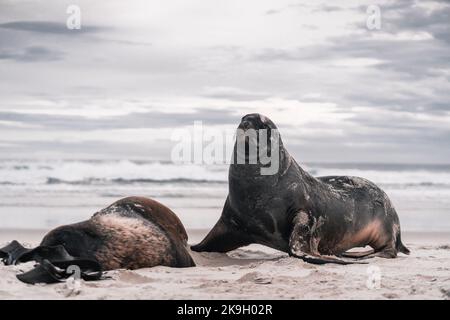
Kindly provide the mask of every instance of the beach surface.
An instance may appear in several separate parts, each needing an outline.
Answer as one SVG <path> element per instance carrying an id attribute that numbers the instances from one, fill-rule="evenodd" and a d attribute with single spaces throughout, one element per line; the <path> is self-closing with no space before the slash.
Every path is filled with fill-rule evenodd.
<path id="1" fill-rule="evenodd" d="M 49 285 L 26 285 L 15 278 L 17 274 L 32 267 L 32 263 L 15 266 L 0 266 L 0 299 L 450 299 L 450 233 L 440 232 L 427 233 L 423 232 L 405 232 L 402 238 L 411 251 L 409 256 L 400 254 L 396 259 L 375 258 L 368 260 L 369 264 L 345 265 L 313 265 L 263 246 L 251 245 L 225 254 L 219 253 L 191 253 L 198 267 L 181 269 L 164 267 L 159 267 L 136 270 L 119 270 L 108 272 L 110 279 L 96 282 L 64 283 Z M 0 246 L 14 239 L 31 246 L 38 244 L 45 230 L 17 230 L 0 230 Z M 207 229 L 191 230 L 189 243 L 197 243 L 206 233 Z"/>

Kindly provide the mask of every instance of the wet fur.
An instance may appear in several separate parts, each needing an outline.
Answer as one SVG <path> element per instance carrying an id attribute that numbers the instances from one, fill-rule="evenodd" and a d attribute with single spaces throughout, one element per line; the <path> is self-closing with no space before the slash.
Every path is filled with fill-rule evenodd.
<path id="1" fill-rule="evenodd" d="M 215 226 L 201 243 L 191 248 L 195 251 L 214 251 L 225 252 L 252 243 L 259 243 L 285 252 L 313 263 L 348 263 L 336 258 L 326 257 L 344 255 L 348 249 L 370 245 L 374 250 L 373 255 L 392 258 L 396 256 L 399 251 L 408 254 L 409 250 L 401 243 L 399 218 L 391 202 L 385 193 L 373 183 L 363 178 L 342 176 L 315 178 L 303 170 L 284 148 L 280 137 L 280 167 L 277 174 L 269 176 L 260 175 L 260 165 L 240 164 L 231 164 L 229 172 L 229 193 L 221 217 Z M 276 129 L 275 125 L 266 117 L 255 114 L 244 116 L 243 121 L 251 122 L 254 129 Z"/>
<path id="2" fill-rule="evenodd" d="M 84 258 L 97 260 L 102 266 L 104 270 L 109 270 L 122 268 L 134 269 L 159 265 L 173 267 L 190 267 L 195 265 L 187 250 L 187 234 L 179 219 L 171 210 L 154 200 L 138 197 L 130 197 L 118 201 L 96 213 L 90 220 L 57 228 L 48 233 L 44 238 L 41 245 L 52 246 L 62 244 L 71 255 Z"/>

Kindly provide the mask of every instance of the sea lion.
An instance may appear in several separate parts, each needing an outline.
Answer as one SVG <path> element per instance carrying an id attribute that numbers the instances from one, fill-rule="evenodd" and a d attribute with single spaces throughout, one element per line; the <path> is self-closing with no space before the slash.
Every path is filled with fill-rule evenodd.
<path id="1" fill-rule="evenodd" d="M 0 250 L 0 256 L 6 264 L 15 264 L 32 260 L 41 263 L 40 269 L 47 266 L 47 270 L 39 270 L 40 274 L 50 272 L 48 262 L 53 263 L 56 267 L 64 266 L 68 264 L 77 265 L 90 271 L 121 269 L 134 269 L 157 266 L 180 267 L 193 267 L 195 263 L 188 252 L 187 245 L 188 236 L 181 222 L 174 212 L 157 201 L 141 197 L 129 197 L 120 200 L 94 214 L 89 220 L 78 223 L 58 227 L 45 235 L 39 247 L 32 249 L 27 249 L 15 242 Z M 33 273 L 30 281 L 35 281 Z M 52 273 L 53 277 L 58 277 L 58 274 Z M 98 262 L 98 267 L 94 264 Z"/>
<path id="2" fill-rule="evenodd" d="M 276 149 L 278 154 L 272 155 L 279 165 L 277 172 L 271 175 L 261 175 L 261 169 L 268 167 L 258 160 L 255 164 L 239 164 L 236 160 L 240 158 L 236 143 L 234 149 L 233 160 L 229 168 L 229 193 L 219 220 L 202 242 L 192 247 L 193 251 L 209 251 L 226 252 L 253 243 L 261 244 L 283 251 L 308 262 L 321 264 L 326 263 L 349 264 L 355 260 L 341 259 L 333 256 L 360 258 L 377 256 L 388 258 L 396 258 L 398 251 L 408 255 L 409 251 L 401 242 L 399 218 L 388 196 L 373 183 L 363 178 L 346 176 L 332 176 L 315 178 L 301 168 L 284 147 L 276 126 L 270 119 L 259 114 L 249 114 L 243 117 L 238 129 L 237 139 L 243 139 L 243 134 L 246 142 L 245 159 L 248 160 L 249 145 L 253 140 L 245 137 L 246 132 L 251 129 L 257 131 L 265 130 L 269 132 L 266 150 L 261 150 L 271 154 Z M 355 253 L 346 251 L 355 247 L 363 247 L 369 245 L 373 250 Z M 258 156 L 260 151 L 260 141 L 258 141 Z"/>

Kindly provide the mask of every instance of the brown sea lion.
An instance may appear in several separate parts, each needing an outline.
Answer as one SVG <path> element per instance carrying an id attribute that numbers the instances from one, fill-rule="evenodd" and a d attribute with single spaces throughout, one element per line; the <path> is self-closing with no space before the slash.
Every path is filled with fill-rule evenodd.
<path id="1" fill-rule="evenodd" d="M 52 278 L 61 276 L 54 270 L 54 266 L 64 268 L 72 264 L 91 270 L 134 269 L 157 266 L 180 267 L 191 267 L 196 266 L 188 251 L 187 244 L 188 236 L 179 218 L 169 208 L 154 200 L 141 197 L 129 197 L 120 200 L 94 214 L 89 220 L 74 224 L 61 226 L 49 232 L 43 239 L 40 245 L 33 249 L 26 249 L 15 241 L 0 250 L 0 256 L 6 264 L 15 264 L 32 260 L 41 263 L 40 269 L 24 276 L 25 282 L 36 283 L 44 278 L 43 282 L 51 282 Z"/>
<path id="2" fill-rule="evenodd" d="M 134 269 L 159 265 L 173 267 L 192 267 L 194 263 L 187 250 L 187 244 L 188 236 L 180 220 L 169 208 L 154 200 L 141 197 L 129 197 L 120 200 L 94 214 L 92 218 L 86 221 L 70 225 L 59 227 L 51 231 L 43 238 L 41 245 L 46 246 L 63 245 L 70 255 L 82 258 L 89 258 L 97 260 L 105 270 L 109 270 L 121 268 Z"/>

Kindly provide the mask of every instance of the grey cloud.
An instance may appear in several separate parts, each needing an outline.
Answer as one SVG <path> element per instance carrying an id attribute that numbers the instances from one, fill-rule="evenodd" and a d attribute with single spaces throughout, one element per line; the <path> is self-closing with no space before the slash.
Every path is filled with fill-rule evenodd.
<path id="1" fill-rule="evenodd" d="M 408 139 L 416 139 L 418 138 L 426 140 L 434 136 L 450 136 L 450 128 L 444 125 L 435 124 L 434 126 L 430 126 L 430 122 L 425 122 L 419 119 L 411 117 L 411 115 L 397 114 L 391 114 L 390 117 L 379 116 L 375 113 L 370 114 L 356 113 L 349 119 L 344 121 L 363 125 L 366 128 L 376 129 L 380 136 L 388 137 L 391 136 L 395 136 L 397 132 L 403 133 L 404 132 L 409 132 L 410 134 Z M 372 131 L 370 135 L 373 135 Z"/>
<path id="2" fill-rule="evenodd" d="M 150 46 L 154 45 L 150 42 L 138 41 L 123 40 L 119 39 L 117 39 L 101 38 L 97 39 L 101 41 L 111 42 L 119 44 L 135 46 Z"/>
<path id="3" fill-rule="evenodd" d="M 389 2 L 380 6 L 382 26 L 382 30 L 392 33 L 396 33 L 404 31 L 427 32 L 433 35 L 437 39 L 450 43 L 450 32 L 449 28 L 450 20 L 450 2 L 436 0 L 422 3 L 439 3 L 448 4 L 446 6 L 431 10 L 426 10 L 419 6 L 413 5 L 419 1 L 403 0 Z M 357 9 L 364 13 L 368 6 L 361 6 Z M 364 27 L 365 20 L 361 20 L 357 27 Z"/>
<path id="4" fill-rule="evenodd" d="M 168 128 L 174 128 L 193 125 L 195 121 L 202 121 L 204 125 L 227 124 L 234 128 L 240 122 L 241 114 L 233 114 L 232 110 L 210 109 L 200 109 L 190 113 L 170 113 L 160 112 L 134 113 L 118 117 L 106 117 L 99 119 L 89 119 L 77 116 L 70 116 L 27 114 L 8 112 L 0 112 L 0 120 L 17 122 L 28 125 L 32 125 L 31 129 L 33 132 L 37 130 L 65 131 L 70 130 L 77 131 L 119 129 Z M 10 146 L 0 146 L 4 158 L 9 154 L 14 154 L 14 157 L 29 157 L 31 152 L 35 155 L 41 155 L 45 157 L 53 157 L 56 149 L 59 157 L 87 157 L 126 158 L 124 159 L 137 158 L 167 160 L 170 156 L 171 148 L 175 142 L 170 141 L 169 137 L 165 140 L 158 140 L 156 144 L 150 137 L 148 144 L 99 141 L 94 140 L 80 142 L 72 141 L 19 141 Z M 7 126 L 3 128 L 12 134 L 16 130 L 29 130 L 25 127 L 12 128 Z M 8 141 L 7 135 L 0 136 L 0 141 Z M 0 122 L 0 130 L 3 126 Z"/>
<path id="5" fill-rule="evenodd" d="M 406 58 L 414 58 L 418 65 L 424 68 L 428 68 L 428 64 L 419 63 L 423 58 L 429 59 L 426 61 L 434 66 L 447 65 L 448 60 L 446 55 L 448 47 L 428 40 L 422 41 L 407 40 L 401 41 L 394 41 L 374 38 L 368 33 L 361 35 L 354 35 L 338 37 L 329 39 L 328 44 L 314 46 L 292 50 L 267 48 L 256 54 L 253 59 L 266 62 L 277 61 L 288 61 L 325 60 L 347 58 L 373 58 L 389 62 L 401 63 Z M 423 56 L 424 53 L 429 53 L 429 56 Z"/>
<path id="6" fill-rule="evenodd" d="M 89 130 L 108 129 L 124 129 L 131 128 L 135 129 L 144 128 L 165 128 L 191 125 L 196 121 L 202 121 L 205 125 L 228 124 L 237 124 L 242 115 L 235 115 L 231 110 L 209 109 L 201 109 L 191 113 L 177 113 L 161 112 L 133 113 L 118 117 L 106 117 L 99 119 L 91 119 L 79 116 L 71 116 L 32 114 L 8 112 L 0 112 L 0 120 L 17 122 L 32 125 L 38 125 L 45 129 Z"/>
<path id="7" fill-rule="evenodd" d="M 0 28 L 22 31 L 26 31 L 30 32 L 50 34 L 66 34 L 87 33 L 91 33 L 98 32 L 104 29 L 103 27 L 82 25 L 80 29 L 68 29 L 64 23 L 57 22 L 43 21 L 15 21 L 11 22 L 5 23 L 0 24 Z"/>
<path id="8" fill-rule="evenodd" d="M 118 39 L 99 35 L 99 33 L 104 33 L 113 30 L 112 27 L 89 25 L 82 24 L 81 29 L 68 29 L 65 23 L 60 22 L 42 21 L 14 21 L 0 24 L 0 31 L 2 28 L 5 32 L 0 36 L 0 42 L 9 43 L 15 43 L 14 39 L 18 37 L 16 32 L 11 34 L 10 31 L 21 31 L 35 33 L 39 34 L 43 36 L 47 35 L 60 36 L 68 36 L 81 35 L 88 36 L 92 41 L 99 42 L 107 42 L 125 45 L 140 46 L 151 46 L 151 42 L 141 41 L 134 41 L 126 39 Z"/>
<path id="9" fill-rule="evenodd" d="M 302 10 L 306 8 L 312 9 L 312 12 L 327 12 L 327 13 L 345 10 L 345 9 L 346 8 L 333 5 L 324 4 L 314 5 L 298 3 L 292 3 L 294 4 L 290 4 L 283 8 L 277 9 L 271 9 L 266 11 L 265 14 L 267 15 L 278 14 L 288 9 L 300 9 Z"/>
<path id="10" fill-rule="evenodd" d="M 404 30 L 425 31 L 431 33 L 435 38 L 446 42 L 450 44 L 450 5 L 449 7 L 434 10 L 429 13 L 423 10 L 417 8 L 409 7 L 401 12 L 407 19 L 399 17 L 393 18 L 387 20 L 387 26 L 393 29 Z"/>
<path id="11" fill-rule="evenodd" d="M 365 162 L 371 158 L 379 160 L 384 157 L 409 162 L 412 158 L 421 161 L 429 156 L 427 152 L 434 152 L 435 160 L 446 162 L 446 158 L 450 153 L 446 146 L 450 138 L 450 130 L 444 127 L 436 128 L 399 114 L 391 119 L 384 117 L 375 117 L 371 114 L 356 113 L 351 119 L 344 120 L 340 125 L 344 126 L 348 123 L 354 123 L 359 125 L 355 129 L 347 128 L 343 135 L 325 137 L 320 135 L 304 137 L 300 134 L 290 134 L 285 139 L 290 151 L 292 145 L 292 153 L 300 159 L 311 154 L 317 155 L 323 153 L 321 157 L 326 162 L 330 154 L 334 155 L 332 161 L 347 161 L 353 159 L 350 157 L 358 158 L 358 161 L 366 157 Z M 309 123 L 302 129 L 320 129 L 324 125 L 320 123 Z M 435 150 L 445 150 L 445 151 L 436 154 Z M 366 129 L 361 131 L 361 125 Z M 362 153 L 358 154 L 359 149 Z"/>
<path id="12" fill-rule="evenodd" d="M 338 162 L 357 163 L 361 162 L 374 163 L 392 162 L 401 163 L 447 163 L 450 156 L 450 152 L 445 147 L 445 143 L 425 143 L 419 144 L 415 142 L 406 142 L 392 143 L 389 141 L 385 141 L 377 143 L 367 144 L 370 140 L 360 142 L 342 138 L 335 141 L 326 141 L 302 143 L 302 140 L 290 140 L 288 145 L 289 151 L 299 163 L 320 161 L 334 163 Z M 440 153 L 435 151 L 440 149 Z M 431 153 L 434 157 L 429 157 Z"/>
<path id="13" fill-rule="evenodd" d="M 267 48 L 256 54 L 254 57 L 255 60 L 264 61 L 262 62 L 283 61 L 300 60 L 303 58 L 301 57 L 296 55 L 297 52 L 292 52 L 291 50 Z"/>
<path id="14" fill-rule="evenodd" d="M 236 93 L 236 94 L 231 93 L 229 94 L 224 93 L 222 94 L 216 93 L 218 94 L 214 94 L 204 95 L 204 97 L 211 98 L 220 99 L 224 99 L 232 101 L 257 101 L 263 99 L 265 99 L 269 97 L 268 95 L 250 94 L 251 93 L 247 94 L 246 93 L 240 94 Z"/>
<path id="15" fill-rule="evenodd" d="M 354 91 L 349 93 L 344 94 L 345 98 L 357 105 L 363 105 L 381 108 L 387 108 L 399 111 L 415 111 L 420 112 L 426 110 L 429 112 L 438 113 L 443 113 L 450 110 L 450 91 L 435 88 L 431 88 L 432 96 L 419 91 L 406 91 L 399 89 L 392 92 L 384 92 L 377 90 Z"/>
<path id="16" fill-rule="evenodd" d="M 381 7 L 382 13 L 382 29 L 378 31 L 370 31 L 366 29 L 365 19 L 361 19 L 360 24 L 353 26 L 360 30 L 366 30 L 365 34 L 360 34 L 330 38 L 328 44 L 292 50 L 275 49 L 269 48 L 262 51 L 255 56 L 256 60 L 268 62 L 276 61 L 328 60 L 332 58 L 376 58 L 386 62 L 377 67 L 381 69 L 388 69 L 408 74 L 414 77 L 425 77 L 433 74 L 432 68 L 449 68 L 448 53 L 450 49 L 450 6 L 428 12 L 418 7 L 411 6 L 411 0 L 387 3 Z M 374 37 L 379 33 L 394 36 L 402 31 L 417 32 L 427 32 L 431 34 L 437 39 L 448 43 L 441 43 L 433 39 L 421 41 L 408 40 L 394 41 Z M 366 6 L 361 6 L 360 11 L 365 14 Z"/>
<path id="17" fill-rule="evenodd" d="M 270 97 L 270 95 L 262 93 L 240 90 L 226 89 L 227 88 L 222 89 L 218 89 L 212 88 L 211 92 L 204 94 L 203 96 L 208 98 L 223 99 L 234 101 L 251 101 L 262 100 Z"/>
<path id="18" fill-rule="evenodd" d="M 382 8 L 382 31 L 370 31 L 366 29 L 365 19 L 361 19 L 361 23 L 355 27 L 364 32 L 331 38 L 325 44 L 294 49 L 279 49 L 269 48 L 262 50 L 253 57 L 253 61 L 265 63 L 286 63 L 286 65 L 302 64 L 331 64 L 334 60 L 362 58 L 375 59 L 382 63 L 364 67 L 366 78 L 357 83 L 352 83 L 352 90 L 340 92 L 331 92 L 327 94 L 326 100 L 336 102 L 343 106 L 348 105 L 368 105 L 373 107 L 422 112 L 426 110 L 439 113 L 450 109 L 450 85 L 447 73 L 450 69 L 450 61 L 447 56 L 450 51 L 450 42 L 445 41 L 448 35 L 450 23 L 449 17 L 450 6 L 428 12 L 418 7 L 411 7 L 411 1 L 390 2 Z M 395 37 L 399 32 L 408 32 L 412 33 L 425 32 L 432 34 L 435 38 L 426 40 L 390 40 L 387 36 Z M 439 85 L 426 86 L 427 90 L 411 90 L 425 80 Z M 394 91 L 389 88 L 389 83 L 398 84 L 406 84 L 410 83 L 410 87 L 402 85 Z M 329 74 L 337 73 L 337 68 L 330 65 Z M 389 89 L 383 92 L 382 87 Z M 344 73 L 348 70 L 340 68 Z"/>
<path id="19" fill-rule="evenodd" d="M 281 10 L 271 9 L 269 11 L 268 9 L 265 13 L 266 15 L 270 15 L 277 14 L 281 12 Z"/>
<path id="20" fill-rule="evenodd" d="M 8 50 L 4 49 L 0 51 L 0 60 L 12 60 L 22 62 L 29 62 L 52 61 L 61 60 L 64 55 L 62 52 L 56 50 L 52 50 L 45 47 L 39 46 L 32 46 L 19 50 Z"/>
<path id="21" fill-rule="evenodd" d="M 286 138 L 299 161 L 309 156 L 311 160 L 336 161 L 376 161 L 383 159 L 398 161 L 448 161 L 450 154 L 448 147 L 449 132 L 437 122 L 424 123 L 397 113 L 384 113 L 378 118 L 375 111 L 383 109 L 447 116 L 450 109 L 450 91 L 449 30 L 448 7 L 427 12 L 409 0 L 397 0 L 382 5 L 382 31 L 367 31 L 365 24 L 367 6 L 357 7 L 360 24 L 347 26 L 359 32 L 326 39 L 319 38 L 321 44 L 294 49 L 288 45 L 282 48 L 267 38 L 267 49 L 252 55 L 256 49 L 251 45 L 238 47 L 232 41 L 207 51 L 191 43 L 172 48 L 164 45 L 168 34 L 157 34 L 155 50 L 149 50 L 148 59 L 142 58 L 145 47 L 123 47 L 118 45 L 148 44 L 131 40 L 153 38 L 151 34 L 142 34 L 138 37 L 130 30 L 132 37 L 119 40 L 123 33 L 108 33 L 108 28 L 84 26 L 80 31 L 68 30 L 64 23 L 37 21 L 17 21 L 0 24 L 0 67 L 12 67 L 5 71 L 1 89 L 5 98 L 13 91 L 20 92 L 17 96 L 38 92 L 49 94 L 38 98 L 42 100 L 72 101 L 72 105 L 91 105 L 96 98 L 106 97 L 116 101 L 145 92 L 150 99 L 154 93 L 168 94 L 179 101 L 193 92 L 199 92 L 202 97 L 241 101 L 264 100 L 266 92 L 273 97 L 335 103 L 338 108 L 337 112 L 354 114 L 352 118 L 334 124 L 310 123 L 304 127 L 314 129 L 307 139 L 288 133 Z M 206 124 L 228 124 L 232 127 L 236 126 L 241 116 L 239 110 L 230 108 L 212 108 L 180 113 L 168 108 L 167 112 L 132 113 L 124 116 L 95 119 L 47 114 L 21 114 L 10 112 L 0 113 L 0 120 L 12 121 L 31 125 L 31 130 L 26 127 L 0 126 L 11 138 L 14 132 L 30 131 L 30 136 L 37 130 L 91 130 L 137 128 L 173 128 L 191 124 L 196 120 L 202 120 Z M 89 141 L 82 144 L 57 141 L 36 143 L 18 142 L 28 154 L 41 150 L 58 151 L 66 155 L 90 153 L 94 156 L 101 152 L 132 157 L 138 154 L 153 154 L 153 150 L 143 153 L 140 146 L 132 147 L 128 144 Z M 60 64 L 47 64 L 51 72 L 61 75 L 76 69 L 73 79 L 86 78 L 83 82 L 71 81 L 64 87 L 47 79 L 39 80 L 24 89 L 17 73 L 26 70 L 35 73 L 34 65 L 14 64 L 13 61 L 56 61 L 63 58 L 67 61 L 59 70 Z M 117 42 L 118 46 L 110 45 L 106 53 L 108 60 L 97 67 L 90 62 L 91 54 L 77 56 L 68 52 L 53 52 L 52 48 L 64 49 L 69 37 L 64 36 L 78 32 L 76 47 L 85 52 L 103 54 L 105 49 L 98 42 Z M 330 5 L 293 5 L 260 12 L 274 15 L 289 9 L 308 12 L 334 12 L 340 8 Z M 378 36 L 421 31 L 430 33 L 434 38 L 426 41 L 390 40 Z M 355 58 L 368 58 L 381 60 L 381 64 L 355 68 L 337 67 L 332 63 L 339 59 L 351 60 Z M 177 61 L 185 61 L 193 51 L 199 58 L 204 57 L 214 71 L 205 76 L 204 65 L 189 64 L 193 69 L 182 68 Z M 205 84 L 212 86 L 231 86 L 239 89 L 252 88 L 257 92 L 201 92 Z M 321 127 L 331 130 L 338 127 L 340 135 L 321 133 Z M 355 106 L 369 107 L 372 112 L 358 114 Z M 164 49 L 163 59 L 152 55 L 160 49 Z M 21 152 L 17 149 L 3 152 L 3 156 Z M 301 99 L 308 94 L 318 92 L 320 96 Z M 354 16 L 356 9 L 343 7 L 341 11 L 350 11 Z M 78 57 L 75 64 L 70 63 L 71 57 Z M 1 139 L 8 143 L 8 135 L 2 135 Z M 328 22 L 317 18 L 317 24 Z M 202 41 L 208 46 L 208 39 L 202 37 Z M 170 55 L 181 52 L 175 59 Z M 302 25 L 304 29 L 317 27 Z M 156 143 L 155 149 L 164 144 Z"/>
<path id="22" fill-rule="evenodd" d="M 414 0 L 391 0 L 382 4 L 372 3 L 362 4 L 356 7 L 355 10 L 362 12 L 366 12 L 367 8 L 371 5 L 375 5 L 379 6 L 382 11 L 384 12 L 388 10 L 394 12 L 392 11 L 402 10 L 414 4 Z"/>
<path id="23" fill-rule="evenodd" d="M 332 5 L 324 4 L 313 10 L 313 11 L 318 12 L 332 12 L 344 10 L 344 8 L 337 6 Z"/>
<path id="24" fill-rule="evenodd" d="M 73 160 L 81 158 L 95 159 L 110 158 L 119 159 L 165 160 L 169 159 L 172 145 L 170 140 L 164 141 L 156 143 L 150 139 L 148 144 L 126 142 L 128 143 L 121 142 L 95 141 L 72 142 L 58 141 L 22 141 L 10 146 L 0 146 L 3 160 L 11 156 L 13 159 L 22 158 L 32 158 L 36 156 L 47 158 L 53 158 Z"/>

